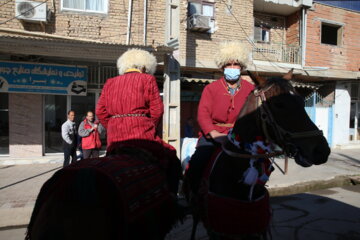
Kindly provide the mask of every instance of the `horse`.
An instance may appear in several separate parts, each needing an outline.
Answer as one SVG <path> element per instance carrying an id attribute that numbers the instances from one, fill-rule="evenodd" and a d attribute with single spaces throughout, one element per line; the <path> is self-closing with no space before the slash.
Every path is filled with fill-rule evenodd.
<path id="1" fill-rule="evenodd" d="M 187 181 L 185 173 L 184 192 L 189 204 L 193 206 L 193 230 L 190 238 L 194 239 L 197 223 L 201 220 L 207 230 L 210 239 L 267 239 L 271 216 L 271 208 L 269 202 L 269 195 L 265 184 L 274 169 L 273 165 L 274 157 L 278 155 L 285 155 L 295 159 L 296 163 L 304 167 L 309 167 L 314 164 L 318 165 L 326 162 L 330 153 L 330 149 L 327 142 L 322 133 L 311 120 L 305 111 L 303 98 L 297 94 L 289 81 L 292 77 L 292 70 L 281 77 L 274 77 L 267 80 L 251 72 L 247 72 L 256 85 L 255 89 L 248 97 L 232 129 L 223 144 L 213 155 L 204 173 L 197 193 L 191 193 L 191 182 Z"/>
<path id="2" fill-rule="evenodd" d="M 82 160 L 57 171 L 42 187 L 38 195 L 30 221 L 25 240 L 38 240 L 45 239 L 58 240 L 96 239 L 111 240 L 164 239 L 167 233 L 172 229 L 173 225 L 182 220 L 181 210 L 177 204 L 175 194 L 169 189 L 166 171 L 172 171 L 164 168 L 165 164 L 159 164 L 167 159 L 159 159 L 164 152 L 160 152 L 163 147 L 152 141 L 138 141 L 137 144 L 125 144 L 110 156 Z M 156 149 L 156 155 L 148 150 L 151 148 Z M 178 169 L 181 171 L 180 161 Z"/>

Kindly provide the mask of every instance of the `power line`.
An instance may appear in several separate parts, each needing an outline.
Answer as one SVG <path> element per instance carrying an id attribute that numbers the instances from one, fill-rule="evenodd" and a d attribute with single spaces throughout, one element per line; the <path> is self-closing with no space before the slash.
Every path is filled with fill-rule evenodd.
<path id="1" fill-rule="evenodd" d="M 24 12 L 22 12 L 22 13 L 15 16 L 5 21 L 0 23 L 0 25 L 5 24 L 10 21 L 22 15 L 23 15 L 39 6 L 49 1 L 47 0 L 43 1 L 45 2 L 38 2 L 36 3 L 41 3 L 37 5 L 31 8 L 30 8 Z"/>
<path id="2" fill-rule="evenodd" d="M 260 52 L 260 54 L 264 56 L 270 63 L 271 64 L 273 65 L 274 63 L 268 59 L 265 55 Z M 250 1 L 252 0 L 248 0 L 249 3 L 252 4 L 254 3 Z M 312 65 L 308 64 L 307 65 L 307 66 L 312 67 L 313 67 Z M 288 69 L 280 66 L 279 66 L 279 67 L 283 69 Z M 233 16 L 236 18 L 232 13 L 233 12 L 229 11 L 232 15 Z M 281 37 L 279 33 L 275 31 L 275 33 L 279 35 Z M 226 5 L 227 5 L 224 1 L 223 3 Z M 303 40 L 306 41 L 306 40 L 307 39 Z M 305 20 L 304 18 L 303 21 Z M 221 1 L 223 0 L 219 0 Z"/>
<path id="3" fill-rule="evenodd" d="M 0 7 L 1 7 L 12 1 L 13 0 L 8 0 L 10 1 L 7 1 L 0 5 Z"/>
<path id="4" fill-rule="evenodd" d="M 244 34 L 245 34 L 246 38 L 247 41 L 255 48 L 257 48 L 255 44 L 251 39 L 249 35 L 243 27 L 240 22 L 237 18 L 233 13 L 231 8 L 227 3 L 222 0 L 219 1 L 224 4 L 227 8 L 229 12 L 235 20 L 240 27 Z M 261 52 L 259 53 L 272 65 L 276 68 L 281 68 L 287 70 L 289 69 L 284 67 L 283 67 L 274 63 L 265 55 Z"/>

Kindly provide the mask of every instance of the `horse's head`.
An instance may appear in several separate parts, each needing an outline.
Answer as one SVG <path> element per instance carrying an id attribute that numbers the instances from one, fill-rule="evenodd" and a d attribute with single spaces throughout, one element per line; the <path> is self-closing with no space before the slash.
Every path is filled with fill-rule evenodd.
<path id="1" fill-rule="evenodd" d="M 296 94 L 289 81 L 292 77 L 292 70 L 282 77 L 273 78 L 266 80 L 250 72 L 248 73 L 256 85 L 256 89 L 249 95 L 245 104 L 235 124 L 233 131 L 244 142 L 253 142 L 256 138 L 260 137 L 281 147 L 288 156 L 294 157 L 296 162 L 300 165 L 306 167 L 316 164 L 321 164 L 326 162 L 330 153 L 330 149 L 327 142 L 322 133 L 311 120 L 304 109 L 304 103 L 303 98 Z"/>

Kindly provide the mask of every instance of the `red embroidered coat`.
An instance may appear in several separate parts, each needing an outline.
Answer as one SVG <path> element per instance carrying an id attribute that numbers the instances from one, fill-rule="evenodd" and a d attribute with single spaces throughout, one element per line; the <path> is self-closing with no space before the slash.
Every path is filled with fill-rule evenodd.
<path id="1" fill-rule="evenodd" d="M 107 130 L 107 150 L 109 151 L 113 143 L 129 140 L 152 140 L 164 145 L 162 139 L 156 135 L 156 129 L 161 119 L 163 112 L 163 104 L 159 92 L 156 81 L 154 76 L 144 73 L 130 72 L 107 80 L 104 86 L 99 100 L 96 107 L 96 114 L 101 123 Z M 112 117 L 124 114 L 145 114 L 145 116 Z"/>
<path id="2" fill-rule="evenodd" d="M 231 127 L 227 126 L 219 126 L 215 124 L 234 124 L 238 115 L 244 104 L 248 95 L 254 88 L 254 86 L 246 80 L 242 79 L 240 89 L 232 96 L 228 91 L 227 83 L 222 76 L 222 78 L 206 86 L 203 91 L 202 94 L 198 109 L 198 122 L 202 131 L 202 135 L 207 135 L 210 131 L 215 130 L 221 133 L 227 133 Z"/>

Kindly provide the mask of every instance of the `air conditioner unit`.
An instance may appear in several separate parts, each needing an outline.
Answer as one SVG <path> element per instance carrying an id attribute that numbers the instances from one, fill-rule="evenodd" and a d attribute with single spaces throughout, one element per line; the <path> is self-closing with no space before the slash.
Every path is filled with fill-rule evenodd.
<path id="1" fill-rule="evenodd" d="M 23 0 L 16 0 L 15 5 L 15 15 L 17 19 L 20 19 L 25 21 L 38 22 L 47 22 L 49 14 L 48 13 L 47 6 L 46 2 L 38 2 Z"/>
<path id="2" fill-rule="evenodd" d="M 211 20 L 209 16 L 206 16 L 194 14 L 195 15 L 190 16 L 188 20 L 188 29 L 195 31 L 199 31 L 203 32 L 207 31 L 211 29 L 210 23 L 210 19 Z"/>

